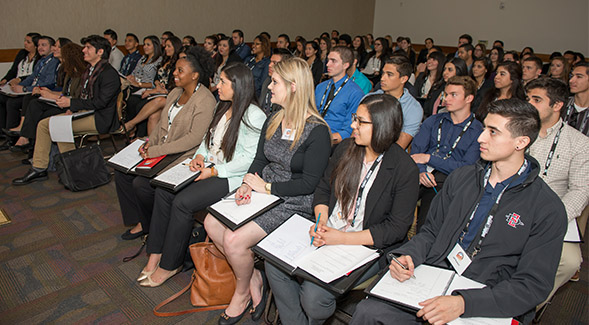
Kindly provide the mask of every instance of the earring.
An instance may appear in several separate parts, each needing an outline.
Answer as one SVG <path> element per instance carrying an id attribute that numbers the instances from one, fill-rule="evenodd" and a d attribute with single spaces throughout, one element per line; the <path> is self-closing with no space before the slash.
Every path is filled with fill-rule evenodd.
<path id="1" fill-rule="evenodd" d="M 517 145 L 515 149 L 518 150 L 519 150 L 519 147 Z"/>

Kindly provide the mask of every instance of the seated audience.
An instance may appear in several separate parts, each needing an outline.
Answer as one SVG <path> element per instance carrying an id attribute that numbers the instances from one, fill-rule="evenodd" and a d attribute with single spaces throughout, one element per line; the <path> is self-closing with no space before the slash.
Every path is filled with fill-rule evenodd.
<path id="1" fill-rule="evenodd" d="M 134 95 L 130 96 L 127 102 L 127 121 L 125 124 L 125 128 L 128 132 L 132 132 L 138 124 L 147 119 L 147 125 L 137 129 L 137 135 L 142 136 L 146 134 L 150 134 L 158 124 L 160 119 L 160 112 L 164 107 L 166 103 L 166 96 L 151 98 L 151 96 L 158 95 L 167 95 L 169 91 L 175 88 L 175 85 L 173 73 L 175 69 L 175 65 L 183 48 L 180 39 L 175 36 L 171 36 L 165 42 L 164 51 L 161 63 L 158 67 L 154 81 L 154 87 L 146 90 L 140 95 Z"/>
<path id="2" fill-rule="evenodd" d="M 482 125 L 471 112 L 471 106 L 476 90 L 475 82 L 469 76 L 454 76 L 448 80 L 445 86 L 445 105 L 447 112 L 430 116 L 424 121 L 411 146 L 411 156 L 418 166 L 420 173 L 419 181 L 420 185 L 419 197 L 421 201 L 417 218 L 416 231 L 420 230 L 425 222 L 430 205 L 435 195 L 441 190 L 446 179 L 451 172 L 460 167 L 473 164 L 478 160 L 480 152 L 477 139 L 482 131 Z"/>
<path id="3" fill-rule="evenodd" d="M 541 124 L 539 136 L 530 148 L 529 154 L 537 160 L 542 168 L 540 176 L 546 183 L 560 198 L 564 205 L 568 219 L 569 227 L 568 232 L 578 232 L 577 219 L 589 202 L 589 174 L 587 170 L 589 166 L 589 138 L 565 123 L 560 118 L 561 110 L 567 102 L 568 92 L 567 85 L 560 81 L 550 78 L 541 78 L 527 83 L 526 92 L 530 103 L 537 109 L 540 116 Z M 574 274 L 579 270 L 582 260 L 581 248 L 579 242 L 564 242 L 560 259 L 555 278 L 554 286 L 546 299 L 537 307 L 541 307 L 551 300 L 557 289 L 569 281 Z M 571 223 L 574 223 L 575 227 L 571 227 Z M 540 312 L 537 316 L 541 316 Z"/>
<path id="4" fill-rule="evenodd" d="M 298 36 L 296 40 L 296 45 L 295 50 L 293 55 L 296 57 L 303 58 L 301 59 L 306 59 L 305 51 L 307 42 L 306 41 L 303 37 L 299 36 Z"/>
<path id="5" fill-rule="evenodd" d="M 418 65 L 422 63 L 426 63 L 426 62 L 428 58 L 429 51 L 434 45 L 434 40 L 430 37 L 429 37 L 425 39 L 424 43 L 425 47 L 421 50 L 420 51 L 418 55 L 416 65 Z"/>
<path id="6" fill-rule="evenodd" d="M 487 91 L 493 87 L 493 81 L 490 77 L 492 73 L 492 65 L 490 61 L 487 57 L 484 56 L 479 58 L 475 58 L 471 71 L 470 76 L 475 82 L 476 86 L 476 93 L 474 99 L 471 104 L 471 112 L 475 113 L 483 99 Z"/>
<path id="7" fill-rule="evenodd" d="M 403 51 L 409 60 L 413 67 L 415 67 L 416 58 L 416 54 L 414 50 L 412 49 L 411 44 L 411 39 L 408 37 L 402 37 L 402 38 L 399 44 L 400 49 Z"/>
<path id="8" fill-rule="evenodd" d="M 270 44 L 268 39 L 262 36 L 258 35 L 254 39 L 251 58 L 245 63 L 252 71 L 254 79 L 256 97 L 260 97 L 261 89 L 262 84 L 268 73 L 268 67 L 270 60 L 271 49 Z"/>
<path id="9" fill-rule="evenodd" d="M 459 57 L 463 60 L 464 60 L 470 74 L 471 68 L 472 70 L 474 47 L 470 44 L 462 44 L 458 49 L 458 57 Z"/>
<path id="10" fill-rule="evenodd" d="M 442 74 L 442 78 L 432 85 L 432 86 L 423 105 L 424 116 L 428 117 L 444 111 L 445 95 L 444 91 L 446 82 L 453 76 L 468 76 L 468 70 L 464 61 L 456 56 L 445 63 Z"/>
<path id="11" fill-rule="evenodd" d="M 380 78 L 380 72 L 383 64 L 384 58 L 388 55 L 389 51 L 389 45 L 388 41 L 384 38 L 378 38 L 374 41 L 374 52 L 369 53 L 366 65 L 364 69 L 361 69 L 362 74 L 363 73 L 374 83 L 378 82 Z"/>
<path id="12" fill-rule="evenodd" d="M 490 52 L 489 54 L 489 58 L 491 61 L 493 68 L 493 72 L 495 72 L 499 63 L 503 62 L 504 52 L 502 47 L 493 47 Z"/>
<path id="13" fill-rule="evenodd" d="M 235 196 L 242 199 L 235 202 L 240 205 L 250 203 L 252 191 L 272 194 L 281 197 L 284 202 L 259 216 L 233 232 L 210 214 L 205 218 L 205 229 L 215 244 L 226 257 L 236 276 L 236 288 L 230 303 L 221 316 L 218 324 L 233 324 L 239 321 L 247 311 L 251 312 L 253 320 L 258 320 L 262 315 L 266 304 L 267 288 L 263 284 L 263 275 L 254 268 L 254 255 L 250 248 L 295 213 L 308 218 L 312 217 L 312 207 L 313 193 L 321 178 L 327 165 L 330 153 L 330 143 L 329 128 L 318 113 L 313 100 L 313 80 L 307 64 L 302 59 L 292 58 L 278 63 L 274 66 L 273 81 L 269 87 L 273 94 L 272 102 L 284 107 L 267 120 L 262 130 L 256 156 Z"/>
<path id="14" fill-rule="evenodd" d="M 352 131 L 350 126 L 353 112 L 355 113 L 358 105 L 364 94 L 362 90 L 355 82 L 351 82 L 347 72 L 353 63 L 353 53 L 350 48 L 342 46 L 335 46 L 329 54 L 327 66 L 330 79 L 319 84 L 315 90 L 315 103 L 318 110 L 321 115 L 326 121 L 330 128 L 333 144 L 337 144 L 346 138 L 350 136 Z"/>
<path id="15" fill-rule="evenodd" d="M 570 66 L 567 60 L 561 56 L 551 58 L 550 63 L 550 67 L 549 71 L 548 76 L 562 81 L 568 85 L 570 70 Z"/>
<path id="16" fill-rule="evenodd" d="M 288 35 L 286 34 L 280 34 L 277 39 L 276 47 L 278 48 L 289 49 L 290 47 L 290 39 Z"/>
<path id="17" fill-rule="evenodd" d="M 186 58 L 178 60 L 174 73 L 176 87 L 169 94 L 158 125 L 149 135 L 149 139 L 138 149 L 143 158 L 153 158 L 170 154 L 180 154 L 179 158 L 166 167 L 164 171 L 194 155 L 197 148 L 206 132 L 213 117 L 215 105 L 215 100 L 208 88 L 209 79 L 214 69 L 214 64 L 208 53 L 202 47 L 192 47 L 188 52 Z M 149 232 L 154 201 L 155 189 L 149 184 L 150 178 L 123 173 L 115 170 L 115 178 L 116 188 L 124 224 L 129 226 L 135 225 L 122 235 L 122 239 L 127 240 L 135 239 Z"/>
<path id="18" fill-rule="evenodd" d="M 531 81 L 540 77 L 542 70 L 542 63 L 541 59 L 535 56 L 530 56 L 521 60 L 522 72 L 522 81 L 524 86 Z"/>
<path id="19" fill-rule="evenodd" d="M 352 49 L 358 53 L 358 61 L 356 66 L 359 70 L 365 67 L 367 59 L 366 59 L 368 54 L 366 50 L 366 48 L 363 37 L 361 36 L 355 36 L 352 42 Z"/>
<path id="20" fill-rule="evenodd" d="M 193 46 L 197 46 L 197 44 L 196 40 L 193 36 L 189 35 L 187 35 L 182 38 L 182 46 L 186 48 Z M 216 40 L 216 37 L 215 38 Z"/>
<path id="21" fill-rule="evenodd" d="M 273 69 L 275 65 L 279 62 L 293 57 L 292 53 L 288 49 L 284 48 L 275 48 L 270 58 L 270 62 L 268 66 L 268 75 L 262 85 L 261 93 L 258 99 L 260 106 L 267 116 L 270 116 L 277 111 L 281 109 L 279 105 L 272 103 L 272 92 L 268 88 L 268 87 L 272 81 Z"/>
<path id="22" fill-rule="evenodd" d="M 201 174 L 196 180 L 178 193 L 174 194 L 160 188 L 155 189 L 155 198 L 147 248 L 149 259 L 138 280 L 141 286 L 156 287 L 178 272 L 182 267 L 194 221 L 193 216 L 195 212 L 202 210 L 223 198 L 228 193 L 238 187 L 254 158 L 261 129 L 266 117 L 259 107 L 255 105 L 254 88 L 252 73 L 243 63 L 231 63 L 222 70 L 219 92 L 220 101 L 216 109 L 210 125 L 190 164 L 191 171 L 200 170 Z M 178 62 L 188 62 L 194 70 L 198 64 L 194 55 L 188 54 L 186 59 Z M 205 163 L 214 163 L 213 167 L 205 168 Z"/>
<path id="23" fill-rule="evenodd" d="M 156 35 L 151 35 L 144 38 L 143 43 L 143 51 L 145 54 L 139 61 L 136 66 L 131 75 L 127 76 L 127 80 L 133 88 L 130 90 L 136 91 L 142 88 L 150 89 L 154 87 L 153 83 L 159 66 L 162 60 L 162 48 Z"/>
<path id="24" fill-rule="evenodd" d="M 473 53 L 473 58 L 478 58 L 485 57 L 487 56 L 486 52 L 486 48 L 485 44 L 481 43 L 479 43 L 475 45 Z"/>
<path id="25" fill-rule="evenodd" d="M 18 52 L 10 68 L 4 77 L 0 81 L 0 87 L 8 83 L 16 85 L 27 77 L 32 74 L 35 65 L 40 57 L 37 51 L 38 41 L 41 34 L 32 32 L 26 35 L 24 41 L 24 48 Z"/>
<path id="26" fill-rule="evenodd" d="M 222 69 L 228 64 L 232 62 L 242 62 L 242 61 L 238 54 L 234 52 L 233 42 L 231 38 L 227 37 L 222 37 L 217 44 L 218 54 L 216 57 L 216 70 L 210 87 L 211 91 L 215 94 L 217 90 L 217 87 L 220 81 L 220 74 Z"/>
<path id="27" fill-rule="evenodd" d="M 139 41 L 138 37 L 132 33 L 127 33 L 125 40 L 125 47 L 129 54 L 123 57 L 120 68 L 119 73 L 124 76 L 129 76 L 134 70 L 137 64 L 142 57 L 138 49 Z"/>
<path id="28" fill-rule="evenodd" d="M 327 60 L 328 55 L 331 50 L 331 42 L 329 38 L 322 37 L 319 42 L 320 48 L 320 58 L 323 64 L 323 74 L 327 74 L 327 64 L 328 58 Z"/>
<path id="29" fill-rule="evenodd" d="M 211 55 L 211 57 L 215 60 L 216 60 L 217 52 L 218 39 L 213 35 L 208 35 L 205 39 L 203 46 Z"/>
<path id="30" fill-rule="evenodd" d="M 354 60 L 347 72 L 347 74 L 352 80 L 354 82 L 361 88 L 364 94 L 368 94 L 372 89 L 373 86 L 369 79 L 362 73 L 361 73 L 357 67 L 358 57 L 358 52 L 354 51 L 353 50 Z"/>
<path id="31" fill-rule="evenodd" d="M 504 54 L 503 58 L 503 62 L 507 62 L 506 61 L 510 62 L 514 62 L 519 64 L 519 56 L 517 52 L 515 51 L 506 51 Z"/>
<path id="32" fill-rule="evenodd" d="M 61 97 L 56 100 L 56 104 L 61 108 L 66 110 L 66 114 L 89 110 L 94 111 L 93 115 L 71 121 L 73 133 L 96 132 L 103 134 L 115 131 L 119 126 L 116 108 L 116 102 L 120 89 L 120 81 L 117 71 L 107 62 L 112 45 L 104 38 L 97 35 L 92 35 L 82 39 L 84 59 L 88 64 L 87 69 L 83 74 L 80 82 L 82 86 L 80 98 Z M 47 169 L 52 141 L 49 128 L 49 118 L 45 118 L 38 123 L 33 157 L 32 168 L 22 177 L 12 180 L 12 185 L 25 185 L 35 181 L 48 179 Z M 57 143 L 60 152 L 65 152 L 76 149 L 74 143 L 64 143 Z"/>
<path id="33" fill-rule="evenodd" d="M 589 136 L 589 63 L 585 62 L 580 62 L 574 65 L 572 71 L 572 76 L 569 83 L 570 91 L 573 95 L 568 101 L 566 110 L 563 110 L 563 120 L 568 124 L 582 133 Z"/>
<path id="34" fill-rule="evenodd" d="M 494 86 L 487 91 L 475 113 L 480 122 L 485 119 L 489 105 L 494 101 L 503 99 L 516 98 L 523 100 L 526 99 L 522 84 L 522 70 L 518 63 L 507 61 L 501 63 L 498 65 L 494 79 Z"/>
<path id="35" fill-rule="evenodd" d="M 108 29 L 103 32 L 105 38 L 106 38 L 112 46 L 111 51 L 109 58 L 109 62 L 119 73 L 121 66 L 124 55 L 117 47 L 117 43 L 118 39 L 117 33 L 112 29 Z"/>
<path id="36" fill-rule="evenodd" d="M 323 73 L 323 64 L 321 60 L 321 51 L 318 43 L 312 42 L 308 42 L 305 46 L 305 53 L 306 61 L 311 69 L 312 74 L 314 83 L 315 86 L 319 84 L 321 80 Z"/>
<path id="37" fill-rule="evenodd" d="M 406 152 L 396 144 L 403 123 L 401 107 L 398 101 L 390 95 L 380 94 L 365 97 L 359 106 L 352 123 L 354 137 L 345 140 L 337 147 L 315 192 L 313 203 L 315 217 L 319 218 L 317 230 L 309 229 L 309 235 L 313 237 L 313 245 L 319 247 L 325 245 L 368 245 L 384 251 L 385 255 L 361 276 L 357 283 L 362 283 L 374 275 L 387 264 L 385 254 L 406 241 L 408 231 L 413 221 L 418 189 L 418 171 L 414 163 Z M 265 268 L 269 283 L 283 324 L 320 324 L 329 318 L 336 309 L 336 295 L 312 282 L 294 278 L 266 261 Z"/>
<path id="38" fill-rule="evenodd" d="M 235 46 L 234 50 L 237 55 L 241 58 L 243 62 L 248 62 L 252 54 L 252 49 L 246 44 L 245 43 L 244 38 L 244 34 L 241 30 L 237 29 L 232 31 L 232 35 L 233 45 Z"/>
<path id="39" fill-rule="evenodd" d="M 446 62 L 446 58 L 443 53 L 434 51 L 427 56 L 427 60 L 424 67 L 424 71 L 416 77 L 416 81 L 414 87 L 417 93 L 417 99 L 424 99 L 420 102 L 424 102 L 432 86 L 442 78 L 442 74 L 444 66 Z"/>
<path id="40" fill-rule="evenodd" d="M 414 269 L 423 263 L 444 268 L 450 267 L 447 257 L 454 248 L 470 259 L 470 264 L 460 264 L 467 267 L 462 276 L 487 285 L 480 289 L 458 289 L 445 296 L 438 296 L 418 303 L 423 307 L 417 313 L 408 312 L 373 298 L 363 300 L 356 308 L 351 324 L 386 324 L 393 320 L 401 324 L 420 324 L 424 321 L 437 324 L 445 324 L 458 318 L 483 317 L 516 317 L 522 324 L 530 324 L 535 306 L 547 296 L 553 284 L 566 227 L 566 212 L 557 195 L 538 177 L 541 167 L 535 159 L 523 153 L 534 142 L 540 129 L 540 119 L 535 108 L 522 100 L 513 98 L 493 102 L 484 123 L 485 129 L 478 139 L 481 149 L 481 159 L 477 164 L 461 167 L 450 175 L 441 191 L 432 203 L 425 225 L 409 242 L 391 252 L 405 268 L 392 261 L 389 267 L 391 276 L 401 282 L 408 280 L 414 273 Z M 490 230 L 481 234 L 483 224 Z"/>

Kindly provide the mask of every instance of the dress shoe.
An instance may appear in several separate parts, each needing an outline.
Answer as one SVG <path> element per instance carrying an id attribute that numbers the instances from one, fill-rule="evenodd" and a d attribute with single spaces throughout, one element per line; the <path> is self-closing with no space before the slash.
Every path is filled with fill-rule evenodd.
<path id="1" fill-rule="evenodd" d="M 265 309 L 267 303 L 268 293 L 268 286 L 267 279 L 265 276 L 264 272 L 260 270 L 261 276 L 263 281 L 262 290 L 262 296 L 261 300 L 257 306 L 252 307 L 250 311 L 251 317 L 253 321 L 256 321 L 260 319 Z"/>
<path id="2" fill-rule="evenodd" d="M 2 151 L 9 150 L 11 146 L 9 141 L 8 140 L 6 141 L 2 144 L 0 146 L 0 151 Z"/>
<path id="3" fill-rule="evenodd" d="M 240 315 L 233 317 L 228 316 L 225 312 L 225 311 L 221 314 L 218 323 L 220 325 L 230 325 L 235 324 L 240 321 L 247 311 L 250 310 L 252 304 L 252 300 L 250 299 L 246 306 L 244 310 Z"/>
<path id="4" fill-rule="evenodd" d="M 20 135 L 20 131 L 14 131 L 4 128 L 2 128 L 2 132 L 6 135 L 10 137 L 19 137 Z"/>
<path id="5" fill-rule="evenodd" d="M 27 159 L 22 159 L 21 162 L 21 164 L 25 165 L 29 165 L 33 164 L 31 162 L 31 158 L 25 158 Z"/>
<path id="6" fill-rule="evenodd" d="M 574 282 L 578 282 L 580 279 L 580 272 L 578 269 L 574 275 L 573 275 L 569 281 Z"/>
<path id="7" fill-rule="evenodd" d="M 29 143 L 22 145 L 14 145 L 10 147 L 10 151 L 13 152 L 17 153 L 21 152 L 24 153 L 28 153 L 31 148 L 32 150 L 32 145 Z"/>
<path id="8" fill-rule="evenodd" d="M 181 271 L 182 267 L 183 266 L 181 266 L 176 269 L 172 271 L 171 272 L 162 282 L 155 282 L 151 279 L 151 275 L 154 275 L 152 274 L 148 275 L 145 279 L 140 282 L 139 285 L 145 287 L 157 287 L 161 285 L 167 281 L 167 280 Z"/>
<path id="9" fill-rule="evenodd" d="M 152 274 L 158 269 L 159 265 L 159 262 L 158 264 L 152 271 L 148 271 L 142 270 L 138 278 L 137 279 L 138 282 L 140 282 L 144 280 Z"/>
<path id="10" fill-rule="evenodd" d="M 12 185 L 18 186 L 22 185 L 26 185 L 36 181 L 39 181 L 48 179 L 48 175 L 46 170 L 42 171 L 35 171 L 34 169 L 30 169 L 23 177 L 14 179 L 12 182 Z"/>
<path id="11" fill-rule="evenodd" d="M 131 229 L 128 229 L 126 232 L 121 235 L 121 238 L 124 240 L 133 240 L 142 236 L 146 234 L 142 231 L 135 233 L 131 233 Z"/>

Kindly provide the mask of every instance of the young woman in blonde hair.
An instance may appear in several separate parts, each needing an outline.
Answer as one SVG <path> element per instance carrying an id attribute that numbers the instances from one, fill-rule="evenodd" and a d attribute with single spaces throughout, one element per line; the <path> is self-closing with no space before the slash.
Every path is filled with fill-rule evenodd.
<path id="1" fill-rule="evenodd" d="M 269 89 L 272 93 L 272 102 L 283 107 L 266 121 L 262 129 L 256 156 L 235 196 L 241 199 L 235 202 L 240 205 L 249 204 L 252 191 L 272 194 L 282 198 L 284 203 L 263 214 L 235 231 L 231 231 L 210 214 L 205 220 L 205 227 L 210 237 L 219 249 L 224 253 L 236 276 L 236 290 L 228 307 L 219 320 L 219 324 L 233 324 L 239 321 L 249 309 L 253 319 L 257 320 L 261 317 L 267 298 L 267 285 L 262 274 L 254 268 L 253 252 L 249 249 L 266 235 L 274 230 L 294 213 L 311 218 L 313 193 L 327 165 L 331 148 L 330 132 L 328 127 L 317 111 L 315 104 L 313 81 L 310 70 L 305 61 L 299 58 L 291 58 L 276 64 Z"/>

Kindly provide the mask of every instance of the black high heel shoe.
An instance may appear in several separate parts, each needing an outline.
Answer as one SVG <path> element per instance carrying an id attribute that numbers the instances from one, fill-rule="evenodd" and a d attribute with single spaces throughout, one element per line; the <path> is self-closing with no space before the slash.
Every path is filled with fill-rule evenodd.
<path id="1" fill-rule="evenodd" d="M 241 314 L 237 316 L 233 317 L 228 316 L 225 312 L 225 311 L 221 314 L 218 323 L 220 325 L 231 325 L 235 324 L 240 321 L 247 311 L 250 310 L 252 304 L 252 300 L 250 299 L 247 304 L 245 308 Z"/>
<path id="2" fill-rule="evenodd" d="M 262 296 L 261 300 L 258 305 L 251 308 L 250 311 L 251 316 L 253 321 L 256 321 L 260 319 L 264 312 L 267 302 L 268 295 L 269 291 L 267 279 L 264 272 L 261 269 L 260 271 L 263 282 L 262 289 Z"/>

